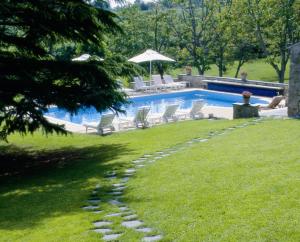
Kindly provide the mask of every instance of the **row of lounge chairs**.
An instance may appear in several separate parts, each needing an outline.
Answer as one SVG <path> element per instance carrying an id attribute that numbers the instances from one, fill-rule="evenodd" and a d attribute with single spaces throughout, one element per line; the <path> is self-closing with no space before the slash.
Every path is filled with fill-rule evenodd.
<path id="1" fill-rule="evenodd" d="M 186 87 L 186 83 L 182 82 L 174 82 L 173 78 L 169 75 L 164 75 L 163 81 L 160 75 L 152 75 L 152 80 L 147 82 L 145 82 L 141 76 L 135 77 L 134 78 L 134 89 L 137 91 L 154 91 L 172 89 L 179 89 L 184 88 Z"/>
<path id="2" fill-rule="evenodd" d="M 126 129 L 134 127 L 139 128 L 144 128 L 149 127 L 156 124 L 172 122 L 186 119 L 190 118 L 195 119 L 200 119 L 204 117 L 203 113 L 201 112 L 205 101 L 201 100 L 194 101 L 191 109 L 185 110 L 178 110 L 180 104 L 175 104 L 167 105 L 163 113 L 150 114 L 150 107 L 148 106 L 140 107 L 137 111 L 134 117 L 130 118 L 120 118 L 118 121 L 118 126 L 119 130 Z M 102 135 L 113 132 L 115 128 L 113 124 L 113 121 L 116 115 L 114 114 L 105 114 L 104 116 L 103 114 L 99 123 L 87 123 L 83 124 L 86 129 L 86 133 L 90 129 L 96 129 L 98 134 Z"/>

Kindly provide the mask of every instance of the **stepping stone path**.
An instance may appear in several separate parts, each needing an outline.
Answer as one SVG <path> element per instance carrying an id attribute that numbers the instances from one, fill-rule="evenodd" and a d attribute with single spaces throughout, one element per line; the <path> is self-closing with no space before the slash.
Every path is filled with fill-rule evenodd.
<path id="1" fill-rule="evenodd" d="M 146 227 L 142 227 L 140 228 L 136 228 L 135 230 L 139 232 L 148 233 L 153 231 L 153 229 L 151 228 Z"/>
<path id="2" fill-rule="evenodd" d="M 158 235 L 154 236 L 145 236 L 142 241 L 146 242 L 157 241 L 162 239 L 162 236 L 161 235 Z"/>
<path id="3" fill-rule="evenodd" d="M 106 228 L 100 228 L 98 229 L 94 229 L 93 231 L 97 233 L 100 233 L 104 234 L 112 232 L 112 229 Z"/>
<path id="4" fill-rule="evenodd" d="M 104 235 L 103 240 L 108 241 L 115 240 L 121 236 L 123 234 L 119 233 L 117 234 L 110 234 Z"/>
<path id="5" fill-rule="evenodd" d="M 99 206 L 89 205 L 91 206 L 85 206 L 81 208 L 84 210 L 94 210 L 98 208 L 99 208 Z"/>
<path id="6" fill-rule="evenodd" d="M 94 226 L 97 227 L 101 227 L 110 225 L 113 223 L 110 221 L 96 221 L 95 223 L 94 221 Z"/>
<path id="7" fill-rule="evenodd" d="M 133 167 L 126 169 L 123 174 L 118 174 L 114 171 L 107 172 L 105 175 L 105 179 L 109 182 L 113 182 L 112 186 L 111 190 L 106 193 L 111 198 L 106 202 L 112 206 L 117 206 L 120 212 L 113 212 L 103 215 L 107 220 L 100 220 L 93 222 L 94 228 L 92 231 L 103 235 L 102 240 L 109 241 L 117 240 L 125 231 L 114 231 L 113 226 L 115 222 L 108 220 L 116 217 L 122 220 L 121 224 L 125 229 L 132 229 L 144 235 L 141 241 L 145 242 L 158 241 L 163 239 L 163 235 L 159 234 L 154 234 L 155 229 L 145 226 L 143 221 L 139 220 L 138 216 L 135 212 L 130 210 L 122 200 L 123 193 L 126 188 L 126 184 L 130 178 L 136 174 L 137 170 L 147 166 L 147 164 L 153 163 L 160 159 L 171 155 L 189 147 L 197 143 L 207 142 L 214 137 L 224 135 L 237 129 L 246 127 L 250 125 L 256 125 L 263 121 L 263 119 L 254 119 L 256 120 L 249 121 L 243 124 L 216 131 L 211 132 L 205 137 L 194 138 L 184 143 L 178 144 L 164 150 L 156 152 L 152 154 L 145 154 L 141 157 L 132 161 Z M 97 195 L 102 185 L 97 184 L 91 194 L 91 198 L 86 201 L 91 205 L 82 206 L 82 209 L 97 214 L 103 213 L 99 205 L 102 201 Z M 120 180 L 120 183 L 114 182 L 116 180 Z"/>
<path id="8" fill-rule="evenodd" d="M 130 221 L 126 221 L 122 222 L 122 225 L 127 228 L 136 228 L 144 224 L 142 223 L 144 222 L 137 220 L 134 220 Z"/>

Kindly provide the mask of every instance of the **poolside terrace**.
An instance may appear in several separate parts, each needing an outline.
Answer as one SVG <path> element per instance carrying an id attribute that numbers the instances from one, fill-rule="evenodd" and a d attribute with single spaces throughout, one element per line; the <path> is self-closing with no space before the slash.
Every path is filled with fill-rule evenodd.
<path id="1" fill-rule="evenodd" d="M 233 107 L 228 107 L 212 106 L 206 105 L 202 108 L 202 112 L 204 116 L 204 119 L 224 119 L 233 120 Z M 134 91 L 133 89 L 124 89 L 124 90 L 130 98 L 136 97 L 140 97 L 144 96 L 155 95 L 165 93 L 169 93 L 188 92 L 190 91 L 205 90 L 200 88 L 192 88 L 188 87 L 180 90 L 164 89 L 163 91 L 141 92 Z M 76 133 L 86 133 L 86 129 L 84 125 L 71 122 L 63 120 L 48 116 L 46 116 L 49 121 L 61 125 L 65 125 L 66 130 Z M 287 117 L 287 107 L 283 108 L 279 108 L 270 110 L 261 110 L 259 113 L 261 117 Z M 115 128 L 115 132 L 125 131 L 129 129 L 120 129 L 118 123 L 119 125 L 119 119 L 120 118 L 116 117 L 113 122 Z M 88 130 L 88 133 L 95 133 L 95 130 Z M 270 101 L 270 98 L 263 98 L 266 100 Z M 179 120 L 179 123 L 185 120 Z M 162 122 L 158 125 L 163 124 Z"/>

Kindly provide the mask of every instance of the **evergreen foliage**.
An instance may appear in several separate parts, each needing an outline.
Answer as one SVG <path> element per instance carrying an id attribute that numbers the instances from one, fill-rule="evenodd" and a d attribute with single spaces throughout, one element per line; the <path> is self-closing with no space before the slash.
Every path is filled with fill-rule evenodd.
<path id="1" fill-rule="evenodd" d="M 113 68 L 117 66 L 117 62 L 110 59 L 106 64 L 106 60 L 102 62 L 92 60 L 87 62 L 73 62 L 68 59 L 55 57 L 51 54 L 54 46 L 68 41 L 79 46 L 86 45 L 97 48 L 103 48 L 103 41 L 107 33 L 114 34 L 122 29 L 115 22 L 116 14 L 102 8 L 97 8 L 83 0 L 29 0 L 25 1 L 13 0 L 1 0 L 0 6 L 0 138 L 5 139 L 10 133 L 19 132 L 24 134 L 33 132 L 41 127 L 45 133 L 67 133 L 62 126 L 49 123 L 43 115 L 50 105 L 55 105 L 74 114 L 82 107 L 95 107 L 99 112 L 109 108 L 118 112 L 122 111 L 120 106 L 125 102 L 125 94 L 118 91 L 119 86 L 115 80 L 116 74 L 120 74 L 123 67 L 129 68 L 129 66 L 121 66 L 116 72 Z"/>

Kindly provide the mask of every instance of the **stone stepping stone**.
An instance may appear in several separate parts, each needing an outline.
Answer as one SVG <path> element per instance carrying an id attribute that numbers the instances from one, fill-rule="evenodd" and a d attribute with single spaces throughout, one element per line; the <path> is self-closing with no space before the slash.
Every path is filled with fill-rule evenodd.
<path id="1" fill-rule="evenodd" d="M 103 212 L 102 210 L 97 210 L 92 212 L 95 214 L 99 214 Z"/>
<path id="2" fill-rule="evenodd" d="M 112 192 L 107 193 L 108 195 L 112 195 L 116 196 L 124 194 L 120 191 L 114 191 Z"/>
<path id="3" fill-rule="evenodd" d="M 119 187 L 113 188 L 112 190 L 113 192 L 122 191 L 126 188 L 125 186 L 121 186 Z"/>
<path id="4" fill-rule="evenodd" d="M 89 205 L 91 206 L 85 206 L 81 208 L 84 210 L 94 210 L 99 208 L 99 206 L 93 205 Z"/>
<path id="5" fill-rule="evenodd" d="M 122 225 L 127 228 L 136 228 L 144 224 L 142 223 L 144 222 L 137 220 L 133 220 L 129 221 L 126 221 L 122 222 Z"/>
<path id="6" fill-rule="evenodd" d="M 117 200 L 109 200 L 109 203 L 112 205 L 118 205 L 116 206 L 120 205 L 123 205 L 123 203 Z"/>
<path id="7" fill-rule="evenodd" d="M 130 169 L 126 169 L 125 172 L 128 173 L 135 173 L 137 171 L 135 169 L 131 168 Z"/>
<path id="8" fill-rule="evenodd" d="M 102 220 L 100 221 L 96 221 L 93 223 L 95 227 L 102 227 L 111 225 L 113 223 L 110 221 L 106 221 Z"/>
<path id="9" fill-rule="evenodd" d="M 128 211 L 129 209 L 129 208 L 125 206 L 123 207 L 119 207 L 120 211 Z"/>
<path id="10" fill-rule="evenodd" d="M 117 217 L 122 215 L 122 213 L 113 213 L 105 215 L 105 217 Z"/>
<path id="11" fill-rule="evenodd" d="M 138 164 L 136 167 L 141 168 L 146 166 L 142 164 Z"/>
<path id="12" fill-rule="evenodd" d="M 200 139 L 199 142 L 207 142 L 209 140 L 207 139 Z"/>
<path id="13" fill-rule="evenodd" d="M 87 200 L 89 203 L 99 203 L 102 201 L 99 199 L 91 199 Z"/>
<path id="14" fill-rule="evenodd" d="M 107 234 L 103 236 L 103 240 L 108 241 L 115 240 L 121 236 L 123 234 L 120 233 L 116 233 L 118 234 Z"/>
<path id="15" fill-rule="evenodd" d="M 138 232 L 148 233 L 153 231 L 153 229 L 148 227 L 142 227 L 134 229 Z"/>
<path id="16" fill-rule="evenodd" d="M 121 180 L 124 182 L 127 182 L 129 179 L 128 175 L 127 177 L 123 177 Z"/>
<path id="17" fill-rule="evenodd" d="M 106 228 L 98 228 L 93 230 L 94 232 L 104 234 L 113 232 L 112 231 L 112 229 Z"/>
<path id="18" fill-rule="evenodd" d="M 154 160 L 149 160 L 148 163 L 154 163 L 156 161 Z"/>
<path id="19" fill-rule="evenodd" d="M 112 185 L 115 187 L 120 187 L 124 186 L 124 185 L 120 183 L 116 183 Z"/>
<path id="20" fill-rule="evenodd" d="M 144 157 L 151 157 L 153 155 L 149 154 L 145 154 Z"/>
<path id="21" fill-rule="evenodd" d="M 116 179 L 118 177 L 116 176 L 108 176 L 105 178 L 111 180 L 112 179 Z"/>
<path id="22" fill-rule="evenodd" d="M 156 154 L 163 154 L 165 152 L 161 151 L 157 151 L 159 152 L 156 152 Z"/>
<path id="23" fill-rule="evenodd" d="M 125 173 L 124 176 L 126 177 L 130 177 L 134 175 L 134 173 Z"/>
<path id="24" fill-rule="evenodd" d="M 128 215 L 123 217 L 125 221 L 126 220 L 132 220 L 137 218 L 138 216 L 135 214 L 130 214 L 132 215 Z"/>
<path id="25" fill-rule="evenodd" d="M 162 239 L 163 237 L 160 235 L 157 235 L 153 236 L 145 236 L 142 241 L 145 242 L 157 241 Z"/>
<path id="26" fill-rule="evenodd" d="M 136 160 L 132 161 L 132 162 L 136 164 L 144 162 L 146 160 Z"/>

